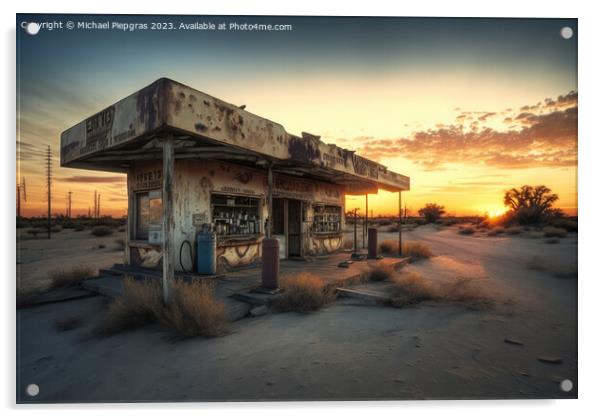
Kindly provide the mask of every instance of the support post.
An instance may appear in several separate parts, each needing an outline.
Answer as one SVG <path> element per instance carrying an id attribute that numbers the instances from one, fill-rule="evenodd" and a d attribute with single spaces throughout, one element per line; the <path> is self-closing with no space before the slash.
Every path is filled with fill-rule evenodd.
<path id="1" fill-rule="evenodd" d="M 262 288 L 271 291 L 278 289 L 279 267 L 279 244 L 278 240 L 272 238 L 273 196 L 273 179 L 272 166 L 271 163 L 268 167 L 268 186 L 267 195 L 268 217 L 266 224 L 266 237 L 262 242 L 262 269 L 261 273 L 262 283 Z"/>
<path id="2" fill-rule="evenodd" d="M 398 198 L 399 202 L 398 213 L 399 238 L 398 254 L 401 258 L 402 254 L 402 202 L 401 189 L 398 193 Z"/>
<path id="3" fill-rule="evenodd" d="M 168 305 L 171 301 L 172 293 L 172 286 L 174 278 L 173 239 L 174 220 L 173 217 L 173 183 L 174 161 L 174 151 L 173 136 L 170 136 L 163 141 L 163 162 L 162 185 L 162 196 L 163 218 L 162 222 L 163 230 L 163 240 L 162 244 L 163 260 L 163 275 L 162 279 L 163 297 L 163 302 Z"/>
<path id="4" fill-rule="evenodd" d="M 271 240 L 272 232 L 273 219 L 272 221 L 273 213 L 273 178 L 272 163 L 268 167 L 268 173 L 267 177 L 268 183 L 267 199 L 268 213 L 268 221 L 266 225 L 266 238 Z"/>
<path id="5" fill-rule="evenodd" d="M 368 195 L 366 192 L 365 199 L 365 212 L 363 229 L 362 244 L 362 248 L 366 248 L 366 246 L 365 239 L 368 233 Z"/>

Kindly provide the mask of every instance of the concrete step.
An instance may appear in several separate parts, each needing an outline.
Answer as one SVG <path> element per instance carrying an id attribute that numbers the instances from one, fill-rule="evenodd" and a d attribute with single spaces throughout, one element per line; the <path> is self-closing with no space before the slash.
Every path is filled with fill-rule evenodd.
<path id="1" fill-rule="evenodd" d="M 389 303 L 390 299 L 385 293 L 379 291 L 366 289 L 352 289 L 339 287 L 335 290 L 337 290 L 339 297 L 357 299 L 365 303 L 376 305 L 383 305 Z"/>

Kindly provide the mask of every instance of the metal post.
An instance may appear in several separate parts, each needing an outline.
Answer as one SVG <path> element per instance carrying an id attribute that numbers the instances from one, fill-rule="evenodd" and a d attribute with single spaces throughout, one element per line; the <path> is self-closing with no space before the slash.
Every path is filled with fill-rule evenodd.
<path id="1" fill-rule="evenodd" d="M 398 254 L 401 258 L 402 254 L 402 204 L 401 189 L 398 193 L 399 205 L 398 210 L 398 214 L 399 220 L 398 218 L 399 232 L 399 241 Z"/>
<path id="2" fill-rule="evenodd" d="M 170 136 L 163 141 L 163 167 L 162 180 L 163 234 L 162 246 L 163 258 L 163 275 L 162 279 L 163 297 L 163 301 L 166 305 L 171 302 L 172 292 L 172 284 L 174 279 L 173 238 L 174 221 L 173 218 L 173 181 L 174 159 L 173 136 Z"/>
<path id="3" fill-rule="evenodd" d="M 266 225 L 266 238 L 270 239 L 272 235 L 272 227 L 273 223 L 272 219 L 273 213 L 273 178 L 272 163 L 268 167 L 268 186 L 267 197 L 268 203 L 267 201 L 268 209 L 268 221 Z"/>
<path id="4" fill-rule="evenodd" d="M 365 212 L 364 225 L 363 244 L 363 248 L 366 248 L 365 239 L 364 239 L 368 234 L 368 195 L 366 192 L 365 199 Z"/>
<path id="5" fill-rule="evenodd" d="M 354 211 L 354 241 L 353 255 L 356 255 L 357 253 L 357 210 L 359 209 L 355 208 Z"/>

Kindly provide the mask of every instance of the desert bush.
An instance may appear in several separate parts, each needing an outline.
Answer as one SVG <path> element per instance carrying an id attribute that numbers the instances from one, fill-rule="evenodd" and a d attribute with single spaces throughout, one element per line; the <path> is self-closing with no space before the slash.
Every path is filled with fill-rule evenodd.
<path id="1" fill-rule="evenodd" d="M 91 234 L 97 237 L 107 236 L 112 234 L 113 231 L 110 227 L 102 225 L 98 225 L 98 226 L 93 227 L 91 231 Z"/>
<path id="2" fill-rule="evenodd" d="M 508 227 L 507 229 L 506 227 L 505 233 L 509 235 L 517 235 L 521 234 L 522 230 L 520 227 Z"/>
<path id="3" fill-rule="evenodd" d="M 549 238 L 544 241 L 544 242 L 548 244 L 558 244 L 560 242 L 558 238 Z"/>
<path id="4" fill-rule="evenodd" d="M 379 250 L 381 253 L 388 254 L 397 254 L 398 250 L 398 241 L 388 239 L 390 240 L 383 240 L 379 245 Z"/>
<path id="5" fill-rule="evenodd" d="M 434 255 L 433 254 L 429 247 L 425 244 L 421 242 L 415 241 L 402 241 L 402 253 L 404 256 L 408 256 L 412 258 L 412 260 L 417 260 L 429 258 Z"/>
<path id="6" fill-rule="evenodd" d="M 113 301 L 109 307 L 108 315 L 101 328 L 102 333 L 110 334 L 140 327 L 151 323 L 158 322 L 166 326 L 169 330 L 182 337 L 206 336 L 211 337 L 219 335 L 224 332 L 228 322 L 226 306 L 214 298 L 214 288 L 211 283 L 200 281 L 186 282 L 182 280 L 175 280 L 172 285 L 172 300 L 167 306 L 162 303 L 162 290 L 160 282 L 156 280 L 136 280 L 127 276 L 123 281 L 123 293 Z"/>
<path id="7" fill-rule="evenodd" d="M 543 228 L 543 232 L 545 237 L 549 237 L 564 238 L 567 234 L 567 230 L 563 228 L 560 228 L 552 226 L 547 226 Z"/>
<path id="8" fill-rule="evenodd" d="M 365 280 L 375 282 L 385 281 L 390 280 L 393 276 L 395 272 L 392 266 L 384 263 L 380 262 L 373 265 L 368 269 L 364 275 Z"/>
<path id="9" fill-rule="evenodd" d="M 472 227 L 461 227 L 458 232 L 459 234 L 466 235 L 471 235 L 475 233 L 475 229 Z"/>
<path id="10" fill-rule="evenodd" d="M 504 233 L 504 228 L 500 227 L 496 227 L 488 232 L 487 235 L 488 236 L 496 236 L 500 235 Z"/>
<path id="11" fill-rule="evenodd" d="M 480 287 L 478 287 L 474 279 L 465 277 L 457 277 L 454 281 L 442 284 L 439 291 L 439 298 L 442 300 L 460 304 L 469 309 L 476 310 L 486 309 L 492 306 L 494 302 L 493 299 L 487 296 Z"/>
<path id="12" fill-rule="evenodd" d="M 556 216 L 557 212 L 551 207 L 558 199 L 558 195 L 552 194 L 550 189 L 543 185 L 535 186 L 524 185 L 519 189 L 514 188 L 506 191 L 504 198 L 504 204 L 510 208 L 509 215 L 509 219 L 517 222 L 522 225 L 541 223 L 546 220 Z"/>
<path id="13" fill-rule="evenodd" d="M 325 285 L 324 281 L 319 276 L 305 272 L 288 275 L 281 279 L 281 285 L 284 291 L 282 295 L 273 301 L 273 305 L 275 309 L 283 312 L 288 311 L 304 312 L 315 311 L 332 302 L 336 297 L 333 291 Z"/>
<path id="14" fill-rule="evenodd" d="M 393 224 L 387 228 L 387 232 L 399 232 L 399 225 L 397 224 Z"/>
<path id="15" fill-rule="evenodd" d="M 92 268 L 88 266 L 75 266 L 70 269 L 66 269 L 58 268 L 60 269 L 51 270 L 48 274 L 51 281 L 51 287 L 56 288 L 70 286 L 75 285 L 80 283 L 84 280 L 89 278 L 93 276 L 94 272 Z"/>
<path id="16" fill-rule="evenodd" d="M 27 230 L 27 233 L 35 237 L 41 232 L 42 232 L 42 230 L 37 228 L 35 228 Z"/>
<path id="17" fill-rule="evenodd" d="M 578 223 L 574 220 L 568 218 L 560 217 L 561 218 L 556 218 L 550 221 L 550 223 L 552 226 L 564 229 L 569 232 L 577 232 L 578 228 Z"/>
<path id="18" fill-rule="evenodd" d="M 193 337 L 197 336 L 214 337 L 224 333 L 228 322 L 228 316 L 225 304 L 214 297 L 214 285 L 209 282 L 198 280 L 190 282 L 185 282 L 177 279 L 173 284 L 173 301 L 166 306 L 161 305 L 161 309 L 156 314 L 159 320 L 177 334 L 183 337 Z"/>
<path id="19" fill-rule="evenodd" d="M 418 211 L 419 215 L 423 217 L 427 223 L 433 223 L 442 216 L 445 212 L 444 206 L 439 205 L 434 203 L 428 203 Z"/>
<path id="20" fill-rule="evenodd" d="M 540 271 L 545 269 L 545 264 L 543 258 L 540 256 L 533 256 L 528 260 L 526 265 L 527 269 Z"/>
<path id="21" fill-rule="evenodd" d="M 437 289 L 433 284 L 418 273 L 412 271 L 408 271 L 394 277 L 390 300 L 392 305 L 396 307 L 400 307 L 421 302 L 425 300 L 431 300 L 439 298 L 439 293 Z"/>
<path id="22" fill-rule="evenodd" d="M 76 316 L 72 316 L 64 318 L 55 321 L 54 326 L 55 330 L 62 332 L 72 330 L 77 328 L 81 326 L 82 322 L 80 318 Z"/>

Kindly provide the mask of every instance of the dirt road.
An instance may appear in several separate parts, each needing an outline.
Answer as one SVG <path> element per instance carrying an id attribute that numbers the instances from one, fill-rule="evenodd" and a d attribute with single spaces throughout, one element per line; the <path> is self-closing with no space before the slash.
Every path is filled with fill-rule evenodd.
<path id="1" fill-rule="evenodd" d="M 470 276 L 482 281 L 497 301 L 495 308 L 481 311 L 468 310 L 463 306 L 429 303 L 403 309 L 357 306 L 343 300 L 315 314 L 273 314 L 234 323 L 228 336 L 212 339 L 175 340 L 156 326 L 110 337 L 99 337 L 92 333 L 104 307 L 100 297 L 27 309 L 18 311 L 19 399 L 24 402 L 215 400 L 406 399 L 489 398 L 542 398 L 575 397 L 577 380 L 576 313 L 577 278 L 571 276 L 571 263 L 576 263 L 576 235 L 561 239 L 559 244 L 547 244 L 542 240 L 518 236 L 494 238 L 488 237 L 460 236 L 454 228 L 440 230 L 427 226 L 404 234 L 404 238 L 423 241 L 433 249 L 437 257 L 408 266 L 433 280 L 444 280 L 448 277 Z M 82 318 L 84 324 L 78 329 L 63 332 L 55 331 L 55 321 L 74 315 Z M 22 389 L 29 383 L 39 384 L 41 393 L 35 398 L 27 398 Z M 559 382 L 569 378 L 576 384 L 571 392 L 562 392 Z M 396 235 L 381 234 L 382 239 Z"/>

